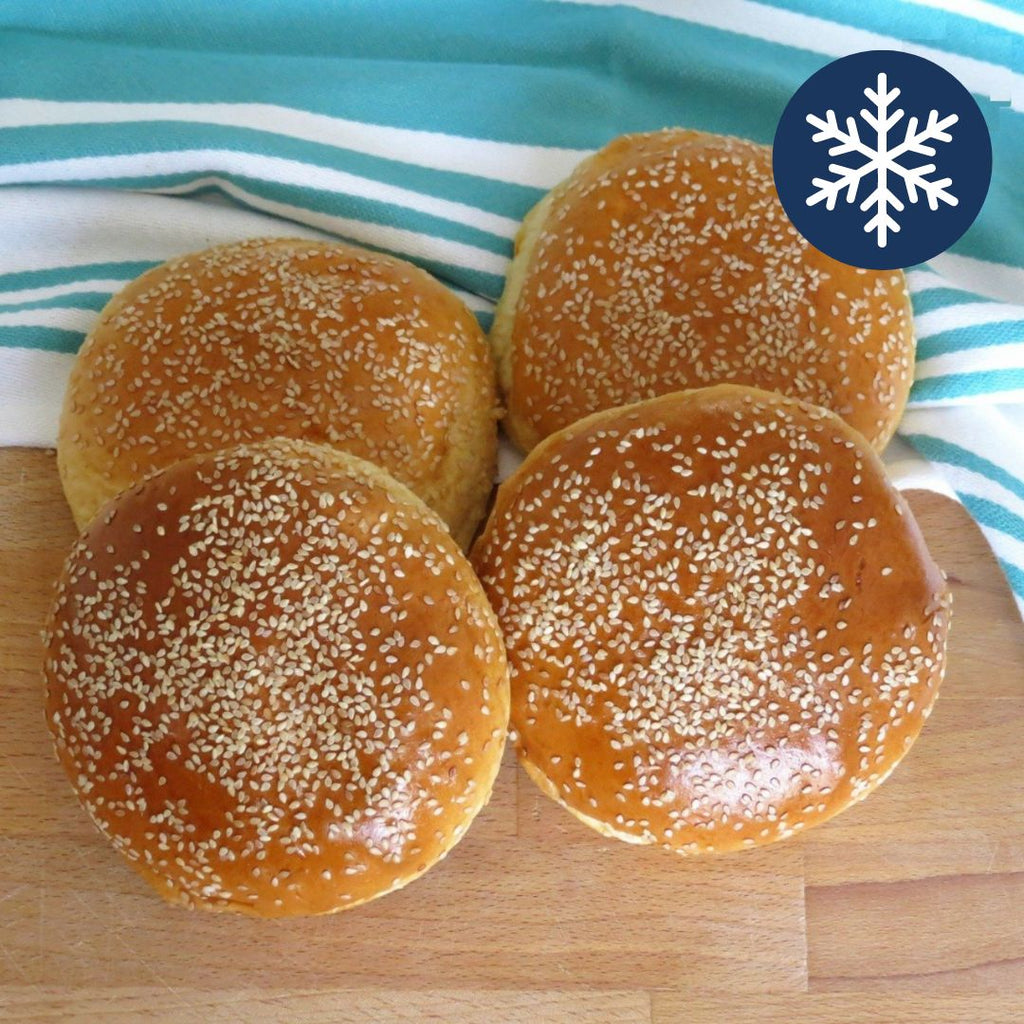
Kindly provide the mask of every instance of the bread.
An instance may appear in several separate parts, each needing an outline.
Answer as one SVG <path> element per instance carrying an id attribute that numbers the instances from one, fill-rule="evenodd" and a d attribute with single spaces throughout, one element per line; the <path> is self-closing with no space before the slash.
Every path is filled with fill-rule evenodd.
<path id="1" fill-rule="evenodd" d="M 472 315 L 450 291 L 424 272 L 399 259 L 344 244 L 291 239 L 255 239 L 176 258 L 141 275 L 108 303 L 80 352 L 70 377 L 59 428 L 58 461 L 65 492 L 80 530 L 106 500 L 158 469 L 187 456 L 278 436 L 325 443 L 380 464 L 438 512 L 464 547 L 470 542 L 490 496 L 495 465 L 497 404 L 493 365 L 486 341 Z"/>
<path id="2" fill-rule="evenodd" d="M 943 576 L 932 561 L 908 507 L 865 440 L 830 412 L 774 394 L 737 386 L 720 386 L 662 397 L 593 415 L 547 438 L 504 485 L 471 557 L 503 628 L 512 682 L 512 732 L 527 770 L 546 793 L 604 835 L 688 853 L 726 851 L 769 843 L 821 822 L 870 793 L 902 759 L 930 713 L 943 674 L 951 597 Z"/>
<path id="3" fill-rule="evenodd" d="M 829 408 L 859 430 L 880 451 L 900 419 L 912 380 L 915 348 L 910 303 L 903 273 L 859 269 L 839 263 L 810 246 L 794 229 L 775 194 L 769 147 L 701 132 L 676 129 L 618 138 L 584 162 L 529 213 L 518 235 L 515 256 L 490 334 L 507 407 L 506 429 L 523 451 L 589 413 L 683 389 L 723 383 L 743 384 L 776 391 Z"/>
<path id="4" fill-rule="evenodd" d="M 65 564 L 45 633 L 46 709 L 60 761 L 95 824 L 165 898 L 190 906 L 270 917 L 325 913 L 352 907 L 407 884 L 447 854 L 488 799 L 503 751 L 508 715 L 507 670 L 498 626 L 471 568 L 436 514 L 378 467 L 325 446 L 281 439 L 176 462 L 106 505 L 78 540 Z"/>

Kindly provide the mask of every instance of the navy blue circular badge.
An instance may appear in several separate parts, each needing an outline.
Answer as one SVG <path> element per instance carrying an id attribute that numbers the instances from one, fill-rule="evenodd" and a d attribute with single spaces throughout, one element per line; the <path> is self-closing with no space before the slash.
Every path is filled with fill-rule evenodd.
<path id="1" fill-rule="evenodd" d="M 815 73 L 796 91 L 781 117 L 774 140 L 773 173 L 781 203 L 797 229 L 813 246 L 845 264 L 874 269 L 892 269 L 921 263 L 948 249 L 967 229 L 980 211 L 989 187 L 992 161 L 991 143 L 985 119 L 971 94 L 953 75 L 929 60 L 899 51 L 873 50 L 840 58 Z"/>

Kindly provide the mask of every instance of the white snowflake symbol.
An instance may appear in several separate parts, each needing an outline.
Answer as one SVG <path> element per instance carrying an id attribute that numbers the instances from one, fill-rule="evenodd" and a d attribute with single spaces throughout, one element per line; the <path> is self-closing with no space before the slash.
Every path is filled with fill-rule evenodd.
<path id="1" fill-rule="evenodd" d="M 830 156 L 856 152 L 868 158 L 860 167 L 848 167 L 834 162 L 828 166 L 833 179 L 814 177 L 811 182 L 818 189 L 805 200 L 810 207 L 824 200 L 827 210 L 833 210 L 841 193 L 845 190 L 847 203 L 855 203 L 861 180 L 872 174 L 876 177 L 876 187 L 859 205 L 862 212 L 874 208 L 874 213 L 864 226 L 864 232 L 875 232 L 878 248 L 886 248 L 889 232 L 899 232 L 900 226 L 890 211 L 902 212 L 906 206 L 890 187 L 890 174 L 902 178 L 908 202 L 917 203 L 920 194 L 924 195 L 931 210 L 937 210 L 940 202 L 956 207 L 959 199 L 947 189 L 953 183 L 950 177 L 933 180 L 928 178 L 936 169 L 934 162 L 908 168 L 897 161 L 908 153 L 934 157 L 936 149 L 927 142 L 949 142 L 953 136 L 946 130 L 958 122 L 958 115 L 952 114 L 940 119 L 938 111 L 931 109 L 925 126 L 919 130 L 919 118 L 911 116 L 906 124 L 902 141 L 889 148 L 889 134 L 905 116 L 902 108 L 889 113 L 889 106 L 901 93 L 895 86 L 889 91 L 886 73 L 878 73 L 875 90 L 867 86 L 863 91 L 875 110 L 860 109 L 860 117 L 877 134 L 874 146 L 861 140 L 856 119 L 847 116 L 845 130 L 839 125 L 835 111 L 829 108 L 824 119 L 808 113 L 806 121 L 818 130 L 811 138 L 815 142 L 836 141 L 828 151 Z"/>

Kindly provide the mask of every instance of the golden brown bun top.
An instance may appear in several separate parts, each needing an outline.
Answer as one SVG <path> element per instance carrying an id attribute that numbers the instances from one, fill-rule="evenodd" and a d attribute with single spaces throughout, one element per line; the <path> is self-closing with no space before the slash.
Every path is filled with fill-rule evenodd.
<path id="1" fill-rule="evenodd" d="M 770 147 L 723 136 L 676 129 L 618 138 L 585 162 L 528 216 L 491 335 L 509 408 L 508 429 L 523 449 L 591 412 L 682 389 L 731 382 L 774 390 L 829 408 L 859 430 L 880 451 L 896 427 L 912 381 L 914 346 L 911 310 L 903 272 L 879 272 L 842 265 L 809 245 L 792 226 L 778 199 L 773 180 Z"/>
<path id="2" fill-rule="evenodd" d="M 106 505 L 78 541 L 66 562 L 46 634 L 47 715 L 66 771 L 95 822 L 166 897 L 193 905 L 271 916 L 326 912 L 351 906 L 403 884 L 426 869 L 454 845 L 489 794 L 503 748 L 509 703 L 501 634 L 472 570 L 435 514 L 375 466 L 323 446 L 277 440 L 179 462 Z"/>
<path id="3" fill-rule="evenodd" d="M 277 436 L 327 443 L 381 465 L 438 511 L 465 543 L 490 489 L 495 455 L 495 383 L 490 353 L 477 322 L 457 297 L 428 274 L 399 259 L 346 244 L 290 239 L 256 239 L 182 256 L 148 271 L 112 299 L 79 354 L 65 400 L 59 443 L 65 488 L 80 528 L 106 500 L 153 471 L 186 456 Z"/>
<path id="4" fill-rule="evenodd" d="M 512 682 L 512 725 L 525 761 L 567 807 L 618 836 L 689 851 L 724 850 L 771 841 L 830 816 L 877 784 L 904 753 L 932 706 L 942 676 L 950 596 L 909 510 L 865 440 L 827 411 L 752 389 L 723 386 L 663 397 L 594 415 L 543 441 L 502 488 L 472 558 L 504 631 Z"/>

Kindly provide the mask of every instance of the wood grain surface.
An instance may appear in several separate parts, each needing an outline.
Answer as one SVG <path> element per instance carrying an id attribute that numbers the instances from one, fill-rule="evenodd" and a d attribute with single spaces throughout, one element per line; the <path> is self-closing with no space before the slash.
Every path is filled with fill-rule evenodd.
<path id="1" fill-rule="evenodd" d="M 274 923 L 184 911 L 163 904 L 92 828 L 55 761 L 42 713 L 39 630 L 73 527 L 59 489 L 52 452 L 0 449 L 0 1016 L 13 1021 L 495 1022 L 791 1022 L 795 1024 L 1007 1024 L 1024 1020 L 1024 636 L 1010 593 L 981 535 L 958 505 L 922 491 L 909 495 L 931 548 L 952 579 L 955 603 L 949 670 L 935 713 L 904 763 L 876 794 L 828 824 L 773 848 L 695 862 L 602 839 L 545 799 L 508 757 L 489 806 L 450 858 L 405 890 L 338 917 Z"/>

